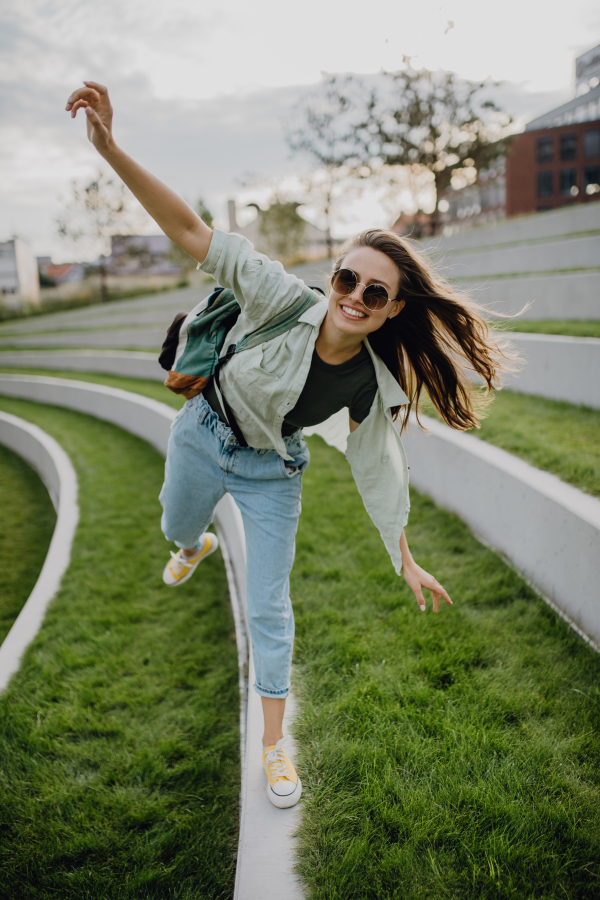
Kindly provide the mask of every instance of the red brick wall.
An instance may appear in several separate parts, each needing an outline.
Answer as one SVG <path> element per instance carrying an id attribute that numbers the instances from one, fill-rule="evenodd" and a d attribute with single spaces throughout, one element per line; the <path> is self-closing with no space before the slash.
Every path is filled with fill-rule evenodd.
<path id="1" fill-rule="evenodd" d="M 600 200 L 600 192 L 590 195 L 586 194 L 584 184 L 584 168 L 600 165 L 600 157 L 583 157 L 583 132 L 600 130 L 600 121 L 567 125 L 519 134 L 514 140 L 507 160 L 506 179 L 506 214 L 510 217 L 534 212 L 543 208 L 557 208 L 568 204 Z M 579 192 L 576 197 L 560 194 L 560 169 L 576 168 L 576 182 Z M 564 134 L 575 134 L 577 143 L 576 158 L 571 160 L 560 160 L 560 136 Z M 553 161 L 541 165 L 538 161 L 538 138 L 552 137 Z M 538 172 L 553 172 L 553 195 L 548 197 L 538 197 Z"/>

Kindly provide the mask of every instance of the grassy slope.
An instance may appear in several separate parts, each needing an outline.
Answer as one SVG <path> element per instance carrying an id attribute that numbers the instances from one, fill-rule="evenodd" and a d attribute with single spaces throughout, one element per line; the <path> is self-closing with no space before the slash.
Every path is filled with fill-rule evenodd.
<path id="1" fill-rule="evenodd" d="M 6 693 L 0 699 L 1 818 L 4 830 L 0 860 L 0 895 L 9 898 L 145 900 L 231 897 L 239 782 L 237 662 L 225 575 L 219 555 L 208 560 L 199 578 L 175 592 L 162 585 L 161 572 L 169 549 L 159 529 L 159 495 L 164 461 L 148 444 L 106 423 L 70 411 L 0 397 L 0 406 L 41 426 L 61 443 L 74 463 L 79 479 L 81 518 L 69 571 L 38 635 Z"/>
<path id="2" fill-rule="evenodd" d="M 565 335 L 577 337 L 600 337 L 600 320 L 521 320 L 517 319 L 513 323 L 504 323 L 503 330 L 546 334 Z"/>
<path id="3" fill-rule="evenodd" d="M 405 585 L 395 576 L 376 530 L 369 521 L 342 456 L 317 438 L 309 439 L 314 461 L 306 473 L 292 593 L 297 621 L 296 663 L 300 678 L 301 710 L 297 731 L 306 799 L 301 830 L 300 870 L 309 884 L 311 900 L 430 900 L 500 898 L 597 898 L 600 893 L 599 787 L 600 757 L 600 658 L 584 645 L 495 554 L 478 543 L 460 521 L 414 493 L 408 537 L 415 557 L 446 585 L 456 605 L 435 616 L 421 613 Z"/>
<path id="4" fill-rule="evenodd" d="M 484 419 L 479 430 L 472 432 L 475 436 L 488 441 L 524 459 L 536 467 L 552 472 L 562 479 L 589 493 L 600 496 L 600 410 L 508 391 L 501 391 L 495 395 L 488 418 Z"/>
<path id="5" fill-rule="evenodd" d="M 36 472 L 18 455 L 0 444 L 0 579 L 2 587 L 0 594 L 0 644 L 5 637 L 34 586 L 41 570 L 56 523 L 56 515 L 46 488 Z"/>

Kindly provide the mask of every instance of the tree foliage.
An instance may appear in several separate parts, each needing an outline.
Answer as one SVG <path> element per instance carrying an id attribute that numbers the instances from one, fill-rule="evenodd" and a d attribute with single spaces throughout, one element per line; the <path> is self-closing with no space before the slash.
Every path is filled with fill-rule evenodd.
<path id="1" fill-rule="evenodd" d="M 307 198 L 320 212 L 325 222 L 326 240 L 330 256 L 332 249 L 331 231 L 333 220 L 344 202 L 354 190 L 357 171 L 360 167 L 360 157 L 356 154 L 361 148 L 356 136 L 365 105 L 364 89 L 360 80 L 354 76 L 334 76 L 328 76 L 319 89 L 308 94 L 298 103 L 286 125 L 286 140 L 292 152 L 307 157 L 312 165 L 312 171 L 304 177 L 303 182 Z"/>
<path id="2" fill-rule="evenodd" d="M 100 287 L 102 300 L 108 299 L 105 258 L 110 253 L 110 237 L 116 234 L 132 233 L 135 223 L 135 215 L 132 209 L 129 193 L 125 185 L 99 171 L 90 182 L 82 185 L 74 180 L 72 184 L 72 195 L 69 202 L 56 221 L 59 236 L 64 240 L 78 244 L 86 244 L 89 249 L 100 253 Z"/>
<path id="3" fill-rule="evenodd" d="M 384 72 L 370 80 L 353 75 L 327 76 L 318 93 L 307 96 L 296 109 L 295 128 L 288 127 L 287 140 L 292 150 L 309 156 L 313 164 L 330 172 L 342 173 L 346 179 L 394 179 L 394 171 L 403 166 L 412 173 L 429 173 L 435 190 L 436 208 L 432 216 L 434 228 L 437 224 L 437 202 L 457 174 L 466 174 L 468 179 L 508 151 L 512 119 L 489 97 L 490 83 L 461 80 L 452 72 L 413 69 L 409 62 L 397 72 Z"/>
<path id="4" fill-rule="evenodd" d="M 291 262 L 299 253 L 302 247 L 307 222 L 296 212 L 301 203 L 293 201 L 284 201 L 276 198 L 270 205 L 268 209 L 259 213 L 259 230 L 271 254 L 277 259 L 285 263 Z"/>

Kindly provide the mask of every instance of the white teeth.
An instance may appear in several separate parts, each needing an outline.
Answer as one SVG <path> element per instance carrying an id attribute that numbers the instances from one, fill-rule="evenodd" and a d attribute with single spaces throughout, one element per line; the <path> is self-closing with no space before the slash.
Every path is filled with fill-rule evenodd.
<path id="1" fill-rule="evenodd" d="M 358 311 L 343 305 L 342 306 L 343 311 L 347 314 L 357 318 L 365 318 L 366 315 Z"/>

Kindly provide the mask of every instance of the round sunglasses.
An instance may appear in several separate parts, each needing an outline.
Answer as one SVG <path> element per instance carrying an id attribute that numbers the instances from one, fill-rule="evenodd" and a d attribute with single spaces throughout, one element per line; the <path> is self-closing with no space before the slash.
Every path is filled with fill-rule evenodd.
<path id="1" fill-rule="evenodd" d="M 363 286 L 362 302 L 367 309 L 375 311 L 384 309 L 388 302 L 392 302 L 384 285 L 378 284 L 365 285 L 359 282 L 356 274 L 351 270 L 347 268 L 341 268 L 334 273 L 332 277 L 332 286 L 336 293 L 346 295 L 352 294 L 358 285 Z"/>

